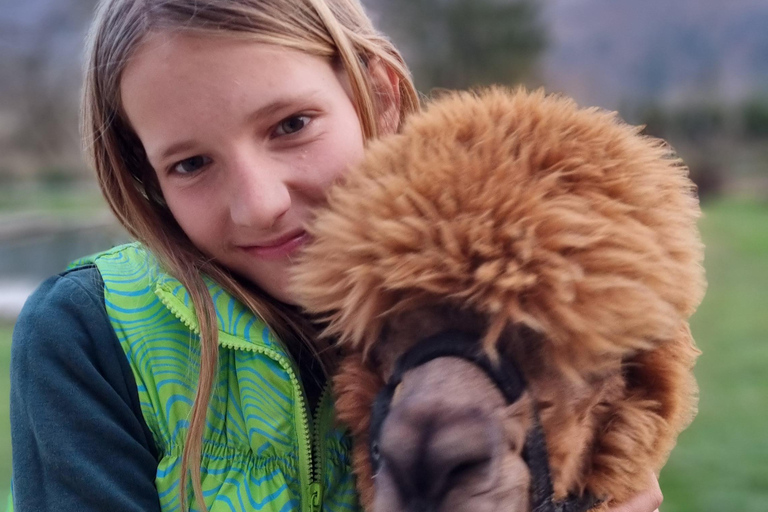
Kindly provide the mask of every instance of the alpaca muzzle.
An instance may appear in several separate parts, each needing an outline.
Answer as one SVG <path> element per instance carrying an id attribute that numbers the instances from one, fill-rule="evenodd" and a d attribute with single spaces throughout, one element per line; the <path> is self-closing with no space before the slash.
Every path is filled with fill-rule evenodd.
<path id="1" fill-rule="evenodd" d="M 483 371 L 500 391 L 508 405 L 518 401 L 526 388 L 526 383 L 516 364 L 508 358 L 500 358 L 496 364 L 484 353 L 477 338 L 467 333 L 450 329 L 422 340 L 398 358 L 392 375 L 378 394 L 372 406 L 369 450 L 370 460 L 374 475 L 378 474 L 382 463 L 380 447 L 383 425 L 389 413 L 394 395 L 405 373 L 438 358 L 447 357 L 459 358 L 468 361 Z M 531 480 L 530 493 L 530 512 L 584 512 L 596 506 L 601 501 L 588 492 L 580 496 L 572 495 L 561 501 L 555 501 L 545 437 L 535 405 L 532 411 L 533 425 L 527 434 L 523 451 L 523 458 L 529 470 Z"/>

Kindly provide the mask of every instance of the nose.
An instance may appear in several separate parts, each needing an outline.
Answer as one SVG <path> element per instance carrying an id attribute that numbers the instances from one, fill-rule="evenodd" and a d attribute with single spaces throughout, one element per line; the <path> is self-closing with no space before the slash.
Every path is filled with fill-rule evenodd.
<path id="1" fill-rule="evenodd" d="M 290 189 L 287 183 L 285 165 L 265 157 L 260 157 L 253 151 L 243 151 L 233 161 L 228 170 L 228 178 L 229 212 L 233 223 L 238 226 L 263 230 L 271 229 L 291 207 L 291 196 Z"/>
<path id="2" fill-rule="evenodd" d="M 495 456 L 501 449 L 502 437 L 502 426 L 494 417 L 479 408 L 467 407 L 456 408 L 450 404 L 431 401 L 415 401 L 411 403 L 404 403 L 393 409 L 383 426 L 380 450 L 393 489 L 406 510 L 439 510 L 440 504 L 449 492 L 458 488 L 472 488 L 473 493 L 485 491 L 484 487 L 494 480 Z"/>

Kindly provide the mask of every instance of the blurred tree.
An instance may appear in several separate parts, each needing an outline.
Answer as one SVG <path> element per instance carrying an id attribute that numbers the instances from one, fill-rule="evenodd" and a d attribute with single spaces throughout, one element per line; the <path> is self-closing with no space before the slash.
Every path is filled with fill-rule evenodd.
<path id="1" fill-rule="evenodd" d="M 699 199 L 703 202 L 720 196 L 724 191 L 728 168 L 721 153 L 722 145 L 729 141 L 728 124 L 728 116 L 724 106 L 716 103 L 693 102 L 672 108 L 659 103 L 650 103 L 640 106 L 631 116 L 630 122 L 645 126 L 644 134 L 665 139 L 677 154 L 678 150 L 690 169 L 690 177 L 696 185 Z"/>
<path id="2" fill-rule="evenodd" d="M 715 136 L 724 135 L 726 124 L 725 113 L 721 105 L 708 103 L 695 103 L 681 107 L 677 110 L 673 119 L 674 124 L 673 129 L 683 137 L 688 140 L 693 142 L 702 143 L 710 139 Z"/>
<path id="3" fill-rule="evenodd" d="M 768 96 L 761 98 L 755 98 L 745 103 L 742 109 L 743 113 L 743 127 L 745 135 L 752 139 L 765 139 L 768 135 Z"/>
<path id="4" fill-rule="evenodd" d="M 512 85 L 530 78 L 545 47 L 545 31 L 539 17 L 539 4 L 533 0 L 366 0 L 367 4 L 379 15 L 380 24 L 386 33 L 390 34 L 405 54 L 413 71 L 417 85 L 422 91 L 437 87 L 454 89 L 496 83 Z"/>
<path id="5" fill-rule="evenodd" d="M 91 18 L 96 0 L 47 0 L 24 7 L 17 6 L 12 17 L 6 12 L 0 19 L 7 39 L 1 67 L 8 72 L 5 82 L 0 89 L 0 99 L 4 111 L 13 113 L 14 125 L 0 141 L 0 146 L 6 151 L 23 154 L 35 163 L 36 172 L 45 174 L 44 170 L 59 169 L 54 174 L 78 172 L 81 168 L 78 129 L 78 110 L 82 68 L 79 56 L 82 52 L 85 29 Z"/>
<path id="6" fill-rule="evenodd" d="M 652 136 L 667 139 L 670 133 L 670 125 L 669 114 L 665 108 L 656 103 L 650 103 L 641 106 L 629 115 L 628 120 L 630 123 L 643 125 L 645 133 Z"/>

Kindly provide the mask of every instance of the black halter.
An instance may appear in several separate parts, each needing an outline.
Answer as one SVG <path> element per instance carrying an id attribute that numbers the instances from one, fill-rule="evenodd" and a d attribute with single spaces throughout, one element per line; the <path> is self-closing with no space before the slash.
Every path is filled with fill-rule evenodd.
<path id="1" fill-rule="evenodd" d="M 418 343 L 397 360 L 393 374 L 377 396 L 372 406 L 370 434 L 370 458 L 374 474 L 378 473 L 381 463 L 379 448 L 382 426 L 389 412 L 394 393 L 406 372 L 439 357 L 456 357 L 469 361 L 483 370 L 500 390 L 508 404 L 516 402 L 522 394 L 526 386 L 523 376 L 515 364 L 506 358 L 501 358 L 498 365 L 493 364 L 483 351 L 476 337 L 463 332 L 451 330 L 428 337 Z M 527 436 L 522 456 L 529 468 L 531 479 L 531 490 L 530 494 L 531 512 L 585 512 L 600 503 L 592 494 L 586 493 L 582 496 L 570 496 L 561 502 L 555 502 L 545 438 L 536 408 L 533 413 L 534 424 Z"/>

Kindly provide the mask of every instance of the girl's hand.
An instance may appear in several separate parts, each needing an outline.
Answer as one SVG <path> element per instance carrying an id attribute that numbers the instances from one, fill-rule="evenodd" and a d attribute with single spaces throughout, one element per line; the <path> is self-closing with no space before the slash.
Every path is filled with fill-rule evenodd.
<path id="1" fill-rule="evenodd" d="M 648 485 L 647 490 L 640 493 L 630 500 L 615 507 L 608 508 L 606 512 L 659 512 L 659 508 L 662 502 L 663 498 L 656 475 L 651 472 L 648 478 Z"/>

